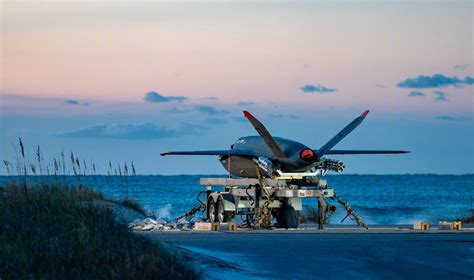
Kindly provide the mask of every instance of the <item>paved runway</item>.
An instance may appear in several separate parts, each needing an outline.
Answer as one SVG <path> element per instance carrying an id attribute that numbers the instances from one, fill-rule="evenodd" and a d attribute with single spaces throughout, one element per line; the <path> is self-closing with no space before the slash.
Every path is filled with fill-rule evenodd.
<path id="1" fill-rule="evenodd" d="M 205 278 L 220 278 L 225 275 L 226 279 L 235 279 L 243 277 L 285 279 L 451 279 L 474 279 L 474 229 L 469 229 L 459 232 L 452 232 L 433 230 L 429 232 L 422 232 L 394 227 L 379 227 L 367 230 L 351 227 L 333 227 L 323 230 L 312 229 L 211 232 L 145 232 L 140 234 L 176 248 L 203 271 Z"/>

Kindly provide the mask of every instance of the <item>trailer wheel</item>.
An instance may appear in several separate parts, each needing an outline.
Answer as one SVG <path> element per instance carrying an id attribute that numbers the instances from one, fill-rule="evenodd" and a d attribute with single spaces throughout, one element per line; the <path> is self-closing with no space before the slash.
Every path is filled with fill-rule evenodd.
<path id="1" fill-rule="evenodd" d="M 217 203 L 217 218 L 218 222 L 222 223 L 224 222 L 228 222 L 232 219 L 233 215 L 234 214 L 230 211 L 225 211 L 223 198 L 221 197 L 219 197 Z"/>
<path id="2" fill-rule="evenodd" d="M 278 227 L 283 228 L 297 228 L 298 226 L 298 219 L 297 214 L 294 208 L 286 202 L 284 202 L 280 208 L 277 215 L 277 219 Z"/>
<path id="3" fill-rule="evenodd" d="M 216 205 L 214 201 L 214 199 L 210 198 L 210 199 L 207 206 L 207 214 L 208 218 L 211 223 L 217 222 L 216 209 Z"/>

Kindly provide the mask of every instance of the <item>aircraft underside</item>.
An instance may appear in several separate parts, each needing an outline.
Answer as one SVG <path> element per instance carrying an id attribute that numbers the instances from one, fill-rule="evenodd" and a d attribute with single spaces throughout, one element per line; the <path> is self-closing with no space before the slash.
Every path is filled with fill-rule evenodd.
<path id="1" fill-rule="evenodd" d="M 261 175 L 265 177 L 271 177 L 275 174 L 276 170 L 284 172 L 304 172 L 310 169 L 311 165 L 305 164 L 300 164 L 297 166 L 294 165 L 288 166 L 283 165 L 283 166 L 276 165 L 266 158 L 251 158 L 240 156 L 221 156 L 219 159 L 221 163 L 226 170 L 231 175 L 239 177 L 252 178 L 258 178 L 257 172 L 256 168 L 258 167 Z M 269 162 L 272 166 L 271 168 L 267 165 L 262 164 L 262 160 Z"/>
<path id="2" fill-rule="evenodd" d="M 250 159 L 245 157 L 237 156 L 222 156 L 219 160 L 223 166 L 231 175 L 239 177 L 257 178 L 256 168 L 256 164 Z"/>

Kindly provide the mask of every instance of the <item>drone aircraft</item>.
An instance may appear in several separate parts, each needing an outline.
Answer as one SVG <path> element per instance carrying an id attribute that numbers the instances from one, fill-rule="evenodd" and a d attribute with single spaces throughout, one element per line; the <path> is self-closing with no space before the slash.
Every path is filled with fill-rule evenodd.
<path id="1" fill-rule="evenodd" d="M 394 150 L 337 150 L 331 149 L 337 144 L 358 126 L 359 126 L 368 114 L 369 109 L 356 118 L 319 149 L 313 149 L 301 143 L 292 140 L 279 137 L 273 137 L 267 130 L 262 123 L 255 118 L 252 114 L 247 111 L 243 111 L 244 116 L 248 119 L 260 136 L 248 136 L 239 138 L 228 150 L 184 151 L 165 152 L 161 153 L 162 156 L 169 155 L 215 155 L 219 156 L 219 160 L 229 173 L 237 177 L 256 178 L 259 176 L 270 177 L 275 177 L 287 174 L 311 174 L 315 175 L 320 172 L 324 175 L 329 171 L 341 172 L 345 169 L 343 162 L 325 157 L 326 155 L 365 154 L 397 154 L 408 153 L 408 151 Z"/>

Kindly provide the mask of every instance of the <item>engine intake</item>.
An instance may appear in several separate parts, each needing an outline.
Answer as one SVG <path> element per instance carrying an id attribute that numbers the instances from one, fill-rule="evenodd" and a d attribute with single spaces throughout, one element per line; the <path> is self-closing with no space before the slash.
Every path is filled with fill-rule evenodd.
<path id="1" fill-rule="evenodd" d="M 312 162 L 316 161 L 316 157 L 317 158 L 313 150 L 306 148 L 301 151 L 299 155 L 300 159 L 301 159 L 307 162 Z"/>

